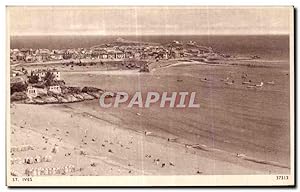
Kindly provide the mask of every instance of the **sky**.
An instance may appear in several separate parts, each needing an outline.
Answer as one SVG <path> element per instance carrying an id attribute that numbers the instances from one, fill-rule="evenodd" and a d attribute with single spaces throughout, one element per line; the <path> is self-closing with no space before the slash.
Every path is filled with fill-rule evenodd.
<path id="1" fill-rule="evenodd" d="M 278 34 L 289 34 L 291 25 L 292 11 L 292 7 L 208 7 L 9 7 L 7 11 L 8 24 L 8 28 L 10 35 L 109 35 L 245 35 Z"/>

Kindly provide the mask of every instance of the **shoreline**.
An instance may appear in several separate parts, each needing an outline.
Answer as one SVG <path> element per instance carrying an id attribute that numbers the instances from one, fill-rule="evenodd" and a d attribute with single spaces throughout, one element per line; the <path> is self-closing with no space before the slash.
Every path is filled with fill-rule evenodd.
<path id="1" fill-rule="evenodd" d="M 243 159 L 244 157 L 235 157 L 234 155 L 225 153 L 217 149 L 213 150 L 205 148 L 184 147 L 181 143 L 172 142 L 153 136 L 147 136 L 139 132 L 134 132 L 125 128 L 115 126 L 106 121 L 101 120 L 79 111 L 74 114 L 73 109 L 65 109 L 52 105 L 43 106 L 35 105 L 35 110 L 41 113 L 55 111 L 55 116 L 53 120 L 48 119 L 48 123 L 53 127 L 46 126 L 49 131 L 45 131 L 45 125 L 43 129 L 39 128 L 45 118 L 39 115 L 41 122 L 35 122 L 34 125 L 26 125 L 20 129 L 18 123 L 12 127 L 16 135 L 20 130 L 32 131 L 43 137 L 47 137 L 48 141 L 52 140 L 51 145 L 65 148 L 70 145 L 67 149 L 59 149 L 64 152 L 71 151 L 72 155 L 76 152 L 75 148 L 86 150 L 89 155 L 76 155 L 75 159 L 82 158 L 86 159 L 86 161 L 91 162 L 96 159 L 97 163 L 103 162 L 100 156 L 105 156 L 105 160 L 104 164 L 110 164 L 114 167 L 122 167 L 126 170 L 130 170 L 138 175 L 148 175 L 147 172 L 151 175 L 163 174 L 163 175 L 172 173 L 178 175 L 190 174 L 194 171 L 194 175 L 197 175 L 197 166 L 202 165 L 200 169 L 206 170 L 200 170 L 201 174 L 233 174 L 231 173 L 248 174 L 267 174 L 269 169 L 273 169 L 272 174 L 279 173 L 286 173 L 288 169 L 274 166 L 257 162 L 248 162 Z M 95 168 L 92 166 L 84 165 L 77 161 L 77 164 L 69 158 L 65 158 L 60 160 L 62 164 L 73 164 L 77 167 L 83 167 L 89 170 Z M 42 151 L 29 141 L 38 140 L 36 135 L 29 134 L 26 144 L 33 145 L 34 149 L 31 153 L 36 150 L 35 154 L 40 153 Z M 25 105 L 15 105 L 12 110 L 13 113 L 19 113 L 29 107 Z M 86 120 L 96 122 L 95 128 L 88 127 L 87 130 L 82 130 L 83 124 Z M 164 151 L 171 151 L 175 151 L 167 154 L 172 154 L 173 158 L 164 161 L 162 155 Z M 107 143 L 110 147 L 113 153 L 101 152 L 96 152 L 101 148 L 106 148 Z M 161 160 L 158 164 L 152 161 L 146 162 L 142 159 L 153 159 L 153 155 Z M 60 127 L 59 123 L 72 123 L 68 126 Z M 74 118 L 79 119 L 83 118 L 81 122 L 74 124 Z M 12 145 L 19 146 L 18 141 L 12 138 L 13 142 Z M 69 128 L 74 125 L 80 129 L 76 131 Z M 58 116 L 70 117 L 62 121 Z M 87 144 L 82 143 L 78 137 L 86 140 Z M 94 141 L 90 142 L 88 138 L 98 137 Z M 126 161 L 133 161 L 132 166 L 127 165 Z M 100 144 L 96 144 L 98 140 L 102 140 L 102 147 Z M 217 170 L 211 167 L 213 161 L 213 166 L 220 167 Z M 182 169 L 177 169 L 176 166 L 186 166 Z M 67 129 L 70 134 L 59 134 L 66 131 Z M 56 154 L 51 153 L 54 162 Z M 116 171 L 114 175 L 124 175 Z M 77 134 L 73 131 L 86 133 L 82 135 L 79 133 Z M 37 167 L 37 165 L 29 165 L 26 167 Z M 59 132 L 55 131 L 55 127 L 59 127 Z M 112 144 L 104 142 L 110 139 Z M 227 171 L 221 169 L 226 166 Z M 140 166 L 144 163 L 143 170 Z M 53 132 L 57 134 L 54 137 L 52 133 Z M 131 142 L 136 144 L 134 145 L 128 144 Z M 166 165 L 169 161 L 172 165 Z M 165 166 L 161 168 L 162 164 L 164 162 Z M 20 119 L 16 121 L 25 122 Z M 13 166 L 13 169 L 18 169 L 17 167 Z M 130 175 L 128 171 L 125 175 Z M 100 124 L 101 129 L 97 128 Z M 142 146 L 138 143 L 143 142 Z M 133 164 L 140 165 L 135 167 Z M 152 157 L 146 157 L 147 154 Z M 189 161 L 191 165 L 187 165 Z M 154 149 L 160 149 L 159 151 Z M 195 163 L 195 159 L 198 159 Z M 119 147 L 113 146 L 118 145 Z M 47 163 L 42 164 L 47 165 Z M 21 172 L 20 170 L 15 170 Z"/>

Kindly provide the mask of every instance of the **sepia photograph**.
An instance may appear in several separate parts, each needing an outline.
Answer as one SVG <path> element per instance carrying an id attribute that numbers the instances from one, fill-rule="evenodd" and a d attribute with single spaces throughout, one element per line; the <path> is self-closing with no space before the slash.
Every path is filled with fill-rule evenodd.
<path id="1" fill-rule="evenodd" d="M 291 186 L 295 184 L 294 177 L 294 137 L 294 7 L 290 6 L 6 6 L 6 168 L 7 186 Z"/>

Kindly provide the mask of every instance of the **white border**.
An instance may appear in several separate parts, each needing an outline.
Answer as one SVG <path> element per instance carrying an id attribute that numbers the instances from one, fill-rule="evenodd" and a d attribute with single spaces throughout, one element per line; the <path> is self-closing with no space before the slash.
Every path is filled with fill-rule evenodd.
<path id="1" fill-rule="evenodd" d="M 0 11 L 2 35 L 0 36 L 1 46 L 0 57 L 2 60 L 1 71 L 2 73 L 1 78 L 2 76 L 1 82 L 2 92 L 6 93 L 5 92 L 6 79 L 5 78 L 5 65 L 3 65 L 5 62 L 5 50 L 6 52 L 5 43 L 5 33 L 6 35 L 5 26 L 5 5 L 65 5 L 202 5 L 262 5 L 295 5 L 296 7 L 300 7 L 298 1 L 294 1 L 288 0 L 284 1 L 278 0 L 268 1 L 258 0 L 260 1 L 254 0 L 250 1 L 246 0 L 237 2 L 228 0 L 226 1 L 222 0 L 218 0 L 214 1 L 213 0 L 207 1 L 201 1 L 201 3 L 198 1 L 184 0 L 186 1 L 177 1 L 171 0 L 164 1 L 154 0 L 146 2 L 127 0 L 126 2 L 121 0 L 115 1 L 117 0 L 103 1 L 93 1 L 87 0 L 81 1 L 77 0 L 73 0 L 69 2 L 54 0 L 51 1 L 47 0 L 42 3 L 39 1 L 12 1 L 2 0 L 0 3 L 2 4 Z M 2 163 L 1 170 L 2 176 L 1 174 L 1 179 L 3 183 L 1 186 L 1 191 L 8 189 L 4 186 L 5 176 L 5 165 L 6 164 Z M 2 107 L 0 119 L 1 118 L 2 125 L 6 124 L 5 123 L 5 109 L 6 108 Z M 1 98 L 0 103 L 1 101 L 2 106 L 5 106 L 5 94 L 1 94 Z M 4 145 L 1 149 L 2 154 L 5 154 L 5 148 Z M 2 140 L 5 141 L 5 134 L 2 134 Z M 5 145 L 5 142 L 2 144 Z M 298 52 L 294 54 L 298 54 Z"/>

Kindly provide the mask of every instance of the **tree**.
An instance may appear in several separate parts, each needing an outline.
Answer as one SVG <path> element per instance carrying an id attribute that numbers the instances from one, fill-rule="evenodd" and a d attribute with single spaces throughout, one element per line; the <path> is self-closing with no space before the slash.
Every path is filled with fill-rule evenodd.
<path id="1" fill-rule="evenodd" d="M 46 87 L 47 86 L 51 86 L 53 84 L 54 80 L 55 77 L 53 73 L 48 71 L 45 76 L 44 79 Z"/>
<path id="2" fill-rule="evenodd" d="M 21 92 L 26 91 L 27 87 L 27 84 L 26 84 L 22 82 L 18 82 L 16 83 L 12 83 L 11 86 L 11 94 L 15 93 L 16 92 Z"/>
<path id="3" fill-rule="evenodd" d="M 32 84 L 34 84 L 38 83 L 39 79 L 40 78 L 36 75 L 31 75 L 33 76 L 29 76 L 29 78 L 28 82 Z"/>

